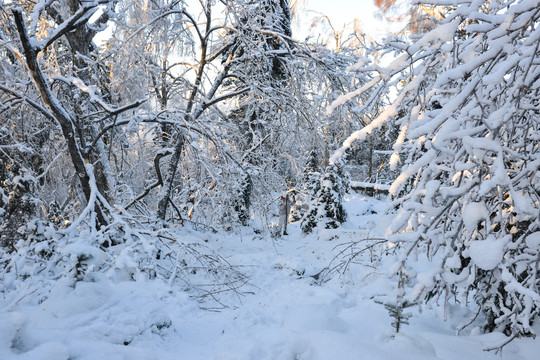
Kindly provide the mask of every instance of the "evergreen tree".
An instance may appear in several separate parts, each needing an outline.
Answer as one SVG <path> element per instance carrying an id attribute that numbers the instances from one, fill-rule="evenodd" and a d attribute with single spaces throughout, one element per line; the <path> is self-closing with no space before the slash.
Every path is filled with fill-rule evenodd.
<path id="1" fill-rule="evenodd" d="M 310 204 L 317 194 L 320 188 L 321 178 L 319 158 L 318 152 L 313 148 L 308 154 L 301 181 L 301 187 L 296 193 L 296 201 L 291 208 L 291 217 L 292 221 L 297 221 L 303 218 L 308 209 Z"/>
<path id="2" fill-rule="evenodd" d="M 280 117 L 280 112 L 289 106 L 292 95 L 289 85 L 291 77 L 287 70 L 288 63 L 292 60 L 290 54 L 285 50 L 293 44 L 290 39 L 292 32 L 290 25 L 290 11 L 287 1 L 281 0 L 235 0 L 228 5 L 234 19 L 233 24 L 237 31 L 231 34 L 229 51 L 224 56 L 239 59 L 230 66 L 235 78 L 229 85 L 236 90 L 242 89 L 246 90 L 238 99 L 238 107 L 229 113 L 229 118 L 238 128 L 242 137 L 239 145 L 243 150 L 250 149 L 271 132 L 276 131 L 276 123 Z M 258 163 L 262 161 L 252 154 L 247 159 L 253 163 Z"/>
<path id="3" fill-rule="evenodd" d="M 336 168 L 335 169 L 336 177 L 336 191 L 340 194 L 341 200 L 347 194 L 351 192 L 350 176 L 345 167 L 345 165 L 342 159 L 329 166 Z"/>
<path id="4" fill-rule="evenodd" d="M 253 185 L 250 175 L 246 171 L 242 177 L 241 181 L 239 185 L 239 192 L 238 192 L 234 207 L 238 217 L 239 222 L 244 226 L 248 225 L 248 221 L 250 217 L 251 196 Z"/>
<path id="5" fill-rule="evenodd" d="M 308 156 L 305 168 L 304 168 L 302 180 L 303 188 L 303 193 L 306 197 L 307 201 L 309 202 L 313 199 L 320 189 L 321 171 L 319 156 L 318 152 L 314 148 L 309 152 Z"/>
<path id="6" fill-rule="evenodd" d="M 334 164 L 328 166 L 320 182 L 320 188 L 313 202 L 311 203 L 308 211 L 302 220 L 301 227 L 304 233 L 310 233 L 316 226 L 323 226 L 327 229 L 338 228 L 340 224 L 346 220 L 347 216 L 342 204 L 343 198 L 343 179 L 339 178 L 344 174 L 340 170 L 338 165 Z"/>
<path id="7" fill-rule="evenodd" d="M 18 175 L 12 178 L 0 178 L 0 246 L 7 248 L 8 252 L 14 250 L 14 246 L 18 240 L 26 238 L 22 232 L 25 226 L 36 214 L 36 210 L 38 201 L 33 195 L 36 179 L 32 176 L 27 174 L 22 176 Z M 4 166 L 0 157 L 0 173 L 7 173 Z"/>

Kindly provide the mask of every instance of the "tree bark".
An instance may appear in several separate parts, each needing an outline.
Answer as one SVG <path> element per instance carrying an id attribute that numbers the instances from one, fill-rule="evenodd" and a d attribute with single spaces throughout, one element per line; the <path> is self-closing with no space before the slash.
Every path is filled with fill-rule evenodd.
<path id="1" fill-rule="evenodd" d="M 88 63 L 85 59 L 90 58 L 93 38 L 96 34 L 96 30 L 91 28 L 86 24 L 81 24 L 72 31 L 66 32 L 65 36 L 70 45 L 75 74 L 79 78 L 86 84 L 90 84 L 91 80 L 91 76 Z M 102 139 L 98 138 L 94 146 L 89 148 L 89 153 L 83 154 L 86 160 L 94 164 L 94 173 L 97 187 L 102 195 L 110 202 L 113 194 L 114 180 L 111 175 L 111 166 L 105 149 L 105 145 Z M 87 138 L 95 139 L 99 131 L 95 123 L 82 119 L 79 131 Z M 69 0 L 68 5 L 72 14 L 75 14 L 81 8 L 81 4 L 79 0 Z M 84 108 L 88 101 L 83 101 L 75 105 L 77 114 L 84 118 L 84 113 L 88 109 Z M 107 21 L 109 17 L 105 12 L 98 20 L 96 26 Z M 58 25 L 62 23 L 61 15 L 56 14 Z M 86 148 L 85 142 L 82 142 L 82 146 Z"/>
<path id="2" fill-rule="evenodd" d="M 13 14 L 22 45 L 28 68 L 45 104 L 49 109 L 61 128 L 63 135 L 66 140 L 69 153 L 72 162 L 81 184 L 86 200 L 90 201 L 92 190 L 91 178 L 86 167 L 84 159 L 75 135 L 75 130 L 73 122 L 68 112 L 62 106 L 51 90 L 38 63 L 37 57 L 40 50 L 33 45 L 29 37 L 28 33 L 21 9 L 13 9 Z M 97 215 L 98 227 L 107 224 L 106 219 L 100 204 L 97 201 L 94 205 L 94 209 Z"/>

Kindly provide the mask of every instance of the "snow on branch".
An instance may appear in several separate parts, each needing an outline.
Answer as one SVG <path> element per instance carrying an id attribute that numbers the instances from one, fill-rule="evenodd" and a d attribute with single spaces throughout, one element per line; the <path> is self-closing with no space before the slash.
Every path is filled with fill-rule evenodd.
<path id="1" fill-rule="evenodd" d="M 81 7 L 69 18 L 53 29 L 51 33 L 47 37 L 42 40 L 38 40 L 34 38 L 31 39 L 31 43 L 35 50 L 39 52 L 47 48 L 59 38 L 65 34 L 75 29 L 82 24 L 87 22 L 98 9 L 100 5 L 109 3 L 109 0 L 97 0 L 95 1 L 86 1 L 81 3 Z M 37 17 L 41 14 L 42 8 L 37 8 L 38 13 L 33 13 L 33 23 L 37 22 Z"/>
<path id="2" fill-rule="evenodd" d="M 540 199 L 538 165 L 540 147 L 537 94 L 540 90 L 540 28 L 540 8 L 537 0 L 469 1 L 427 1 L 417 3 L 448 7 L 439 27 L 416 37 L 410 45 L 404 46 L 403 42 L 387 42 L 401 57 L 384 70 L 362 65 L 353 70 L 373 74 L 372 83 L 339 99 L 331 110 L 381 82 L 391 85 L 401 84 L 394 101 L 379 116 L 364 128 L 353 133 L 330 159 L 335 163 L 353 141 L 362 140 L 375 129 L 394 119 L 401 128 L 391 161 L 393 165 L 403 164 L 401 173 L 391 186 L 392 204 L 400 210 L 391 228 L 396 236 L 414 240 L 413 246 L 403 250 L 402 270 L 409 263 L 413 263 L 412 250 L 436 264 L 436 273 L 419 274 L 415 298 L 431 299 L 445 293 L 465 302 L 472 298 L 485 314 L 484 331 L 501 331 L 511 337 L 535 334 L 530 324 L 537 318 L 540 299 L 538 288 L 538 246 L 529 238 L 540 231 Z"/>

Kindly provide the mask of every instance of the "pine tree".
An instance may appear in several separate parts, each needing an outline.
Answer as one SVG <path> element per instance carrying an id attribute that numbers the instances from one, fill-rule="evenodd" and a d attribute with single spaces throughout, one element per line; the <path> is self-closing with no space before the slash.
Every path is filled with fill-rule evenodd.
<path id="1" fill-rule="evenodd" d="M 347 194 L 351 192 L 350 176 L 345 167 L 345 165 L 342 159 L 341 159 L 331 166 L 335 167 L 336 179 L 336 190 L 340 195 L 342 200 L 346 193 Z"/>
<path id="2" fill-rule="evenodd" d="M 291 208 L 291 217 L 292 221 L 296 221 L 301 220 L 309 208 L 309 205 L 315 197 L 320 188 L 321 177 L 318 151 L 311 149 L 308 154 L 301 181 L 300 186 L 296 194 L 296 201 Z"/>
<path id="3" fill-rule="evenodd" d="M 242 179 L 239 185 L 239 192 L 234 207 L 238 217 L 239 222 L 244 226 L 246 226 L 250 217 L 251 196 L 253 187 L 251 176 L 247 172 L 243 174 Z"/>
<path id="4" fill-rule="evenodd" d="M 346 220 L 347 216 L 342 204 L 343 198 L 344 180 L 340 178 L 341 172 L 338 165 L 333 164 L 328 166 L 320 182 L 320 188 L 306 215 L 303 217 L 301 225 L 303 232 L 310 233 L 316 226 L 323 226 L 327 229 L 337 228 L 342 223 Z"/>
<path id="5" fill-rule="evenodd" d="M 18 240 L 26 237 L 20 231 L 25 231 L 25 227 L 36 213 L 37 204 L 38 200 L 34 198 L 33 191 L 36 181 L 34 177 L 27 174 L 22 176 L 18 175 L 12 178 L 7 178 L 0 182 L 0 212 L 0 246 L 7 248 L 10 251 L 14 250 L 14 245 Z M 2 166 L 1 158 L 0 160 L 0 166 Z"/>
<path id="6" fill-rule="evenodd" d="M 313 197 L 314 198 L 320 189 L 321 169 L 318 152 L 314 148 L 309 152 L 308 156 L 302 179 L 303 189 L 302 193 L 306 198 L 309 203 Z"/>

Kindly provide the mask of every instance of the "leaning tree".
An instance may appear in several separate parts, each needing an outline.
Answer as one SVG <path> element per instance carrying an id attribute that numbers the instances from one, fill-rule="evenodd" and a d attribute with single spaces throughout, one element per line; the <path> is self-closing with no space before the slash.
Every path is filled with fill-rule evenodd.
<path id="1" fill-rule="evenodd" d="M 364 63 L 354 70 L 373 74 L 373 81 L 358 92 L 372 87 L 398 85 L 398 92 L 392 104 L 367 127 L 353 134 L 334 156 L 334 161 L 356 140 L 361 140 L 389 119 L 397 118 L 401 128 L 392 159 L 394 165 L 401 164 L 402 172 L 391 187 L 392 207 L 400 209 L 391 229 L 402 255 L 395 272 L 402 275 L 401 288 L 405 283 L 406 267 L 419 256 L 425 257 L 433 264 L 431 270 L 418 274 L 414 280 L 416 285 L 410 299 L 416 301 L 442 299 L 446 307 L 452 297 L 464 304 L 472 300 L 478 305 L 478 313 L 473 320 L 482 318 L 484 331 L 500 330 L 512 338 L 535 334 L 531 326 L 538 315 L 540 304 L 539 280 L 540 250 L 540 176 L 538 172 L 540 165 L 540 104 L 538 100 L 540 89 L 540 9 L 536 0 L 505 0 L 501 1 L 460 0 L 456 1 L 421 1 L 429 6 L 439 6 L 437 14 L 443 14 L 437 27 L 409 42 L 398 40 L 388 41 L 398 55 L 390 65 L 384 68 Z M 400 290 L 398 305 L 407 300 Z"/>
<path id="2" fill-rule="evenodd" d="M 39 116 L 29 117 L 23 113 L 29 127 L 22 130 L 25 139 L 37 139 L 29 130 L 40 123 L 46 126 L 41 133 L 41 149 L 52 152 L 53 159 L 43 159 L 44 164 L 37 168 L 29 168 L 30 175 L 41 178 L 40 183 L 54 166 L 51 162 L 57 161 L 65 150 L 67 157 L 67 168 L 73 169 L 78 185 L 74 186 L 66 185 L 76 194 L 82 189 L 82 203 L 87 205 L 83 213 L 94 216 L 98 226 L 108 224 L 106 209 L 111 193 L 110 170 L 106 153 L 106 146 L 101 139 L 98 126 L 105 121 L 141 104 L 137 101 L 122 107 L 116 107 L 104 99 L 104 89 L 97 80 L 99 71 L 95 61 L 96 49 L 92 42 L 95 35 L 106 22 L 115 2 L 102 0 L 82 3 L 73 1 L 44 1 L 22 7 L 16 2 L 7 4 L 4 10 L 12 12 L 2 14 L 6 21 L 1 33 L 3 49 L 11 60 L 13 75 L 7 77 L 0 90 L 3 96 L 18 100 L 6 102 L 8 111 L 15 111 L 21 105 Z M 90 24 L 90 19 L 99 9 L 104 14 Z M 57 181 L 67 184 L 71 181 L 65 178 Z M 81 202 L 78 196 L 73 195 L 73 202 Z M 25 83 L 18 75 L 32 80 Z M 43 156 L 39 149 L 35 149 L 38 157 Z M 10 122 L 9 117 L 2 120 Z"/>

